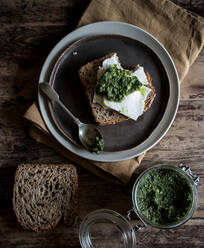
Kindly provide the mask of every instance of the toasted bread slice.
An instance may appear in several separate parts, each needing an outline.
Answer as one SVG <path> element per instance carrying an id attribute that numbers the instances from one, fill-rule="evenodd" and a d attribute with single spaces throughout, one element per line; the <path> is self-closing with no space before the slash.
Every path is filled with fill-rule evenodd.
<path id="1" fill-rule="evenodd" d="M 93 103 L 93 98 L 97 80 L 97 73 L 99 66 L 101 66 L 103 61 L 108 58 L 112 57 L 114 55 L 118 55 L 115 53 L 111 53 L 103 57 L 92 61 L 81 67 L 79 71 L 79 77 L 86 94 L 89 103 L 91 107 L 92 112 L 96 122 L 100 125 L 104 125 L 115 124 L 126 120 L 129 119 L 129 118 L 121 114 L 120 113 L 110 109 L 105 109 L 104 107 L 97 103 Z M 156 94 L 155 93 L 155 89 L 152 84 L 152 80 L 149 74 L 150 73 L 146 73 L 148 81 L 148 87 L 152 89 L 151 93 L 149 94 L 148 98 L 145 103 L 144 113 L 150 106 L 153 101 Z"/>

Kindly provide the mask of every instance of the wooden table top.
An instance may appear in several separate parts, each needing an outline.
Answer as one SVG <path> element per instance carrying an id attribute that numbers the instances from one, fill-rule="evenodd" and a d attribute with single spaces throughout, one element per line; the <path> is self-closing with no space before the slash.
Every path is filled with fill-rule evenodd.
<path id="1" fill-rule="evenodd" d="M 14 176 L 17 165 L 22 162 L 52 162 L 61 163 L 68 162 L 54 151 L 36 142 L 28 136 L 28 124 L 21 118 L 25 111 L 37 97 L 37 86 L 39 74 L 44 61 L 49 52 L 58 41 L 68 33 L 73 30 L 90 0 L 3 0 L 0 4 L 0 247 L 9 248 L 34 248 L 49 247 L 53 248 L 80 247 L 78 239 L 78 230 L 79 226 L 68 228 L 63 223 L 58 225 L 54 230 L 42 233 L 24 231 L 17 222 L 12 209 L 12 193 Z M 174 164 L 182 162 L 191 167 L 194 173 L 200 175 L 200 182 L 198 188 L 199 198 L 197 211 L 191 220 L 177 230 L 158 230 L 149 227 L 143 231 L 137 234 L 137 247 L 143 248 L 163 247 L 167 248 L 174 247 L 204 247 L 204 115 L 204 48 L 181 85 L 181 99 L 179 109 L 174 123 L 164 138 L 151 150 L 147 154 L 135 175 L 136 176 L 146 168 L 159 163 Z M 99 178 L 76 165 L 79 173 L 79 214 L 82 218 L 91 211 L 100 208 L 112 209 L 124 214 L 131 208 L 131 185 L 127 187 L 111 184 Z M 203 0 L 174 0 L 174 2 L 204 17 L 204 5 Z"/>

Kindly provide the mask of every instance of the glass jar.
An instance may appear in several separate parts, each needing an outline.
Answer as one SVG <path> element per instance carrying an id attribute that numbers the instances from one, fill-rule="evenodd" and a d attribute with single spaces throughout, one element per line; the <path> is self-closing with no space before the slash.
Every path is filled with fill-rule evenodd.
<path id="1" fill-rule="evenodd" d="M 134 184 L 132 192 L 132 201 L 133 205 L 132 209 L 127 212 L 127 216 L 125 217 L 118 213 L 112 210 L 105 209 L 101 209 L 94 211 L 87 215 L 80 225 L 79 236 L 80 243 L 83 248 L 89 248 L 104 247 L 103 245 L 104 243 L 106 248 L 111 247 L 114 245 L 118 248 L 122 247 L 129 248 L 136 248 L 136 231 L 140 231 L 149 225 L 155 228 L 164 229 L 168 229 L 175 228 L 182 225 L 191 218 L 195 211 L 197 206 L 198 195 L 196 186 L 199 181 L 199 177 L 195 175 L 191 172 L 190 168 L 183 165 L 182 163 L 177 166 L 161 165 L 151 167 L 143 172 L 137 179 Z M 191 189 L 192 195 L 192 203 L 190 208 L 187 214 L 183 218 L 176 222 L 169 224 L 156 224 L 149 220 L 143 215 L 138 206 L 137 197 L 138 187 L 141 181 L 148 172 L 159 169 L 167 169 L 172 170 L 181 175 L 185 178 L 187 182 Z M 131 221 L 131 213 L 138 215 L 137 216 L 140 220 L 142 224 L 138 225 L 133 225 Z"/>

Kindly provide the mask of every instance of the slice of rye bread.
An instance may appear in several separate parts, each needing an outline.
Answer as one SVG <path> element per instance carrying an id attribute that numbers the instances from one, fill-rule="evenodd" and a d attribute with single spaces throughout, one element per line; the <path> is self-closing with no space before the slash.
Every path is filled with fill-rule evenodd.
<path id="1" fill-rule="evenodd" d="M 46 230 L 54 228 L 60 220 L 62 217 L 65 224 L 71 225 L 77 220 L 78 198 L 78 178 L 76 168 L 69 164 L 60 164 L 56 165 L 52 164 L 20 164 L 16 171 L 13 193 L 13 208 L 19 223 L 24 229 L 38 231 Z"/>
<path id="2" fill-rule="evenodd" d="M 93 103 L 93 98 L 97 80 L 97 73 L 99 66 L 101 66 L 103 61 L 108 58 L 112 57 L 116 53 L 113 52 L 101 58 L 92 61 L 81 67 L 79 71 L 79 77 L 82 85 L 84 89 L 89 103 L 91 107 L 92 113 L 94 117 L 96 122 L 100 125 L 104 125 L 115 124 L 124 121 L 128 119 L 129 118 L 113 110 L 107 109 L 104 108 L 104 107 L 97 103 Z M 155 93 L 155 89 L 152 84 L 152 80 L 151 77 L 147 71 L 146 74 L 148 81 L 148 87 L 152 89 L 151 93 L 149 94 L 148 98 L 145 103 L 144 113 L 149 107 L 150 107 L 156 95 Z"/>

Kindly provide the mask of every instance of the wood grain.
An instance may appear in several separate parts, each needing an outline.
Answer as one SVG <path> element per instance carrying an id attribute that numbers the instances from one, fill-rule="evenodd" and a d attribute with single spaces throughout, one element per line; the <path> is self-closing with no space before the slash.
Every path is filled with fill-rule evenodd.
<path id="1" fill-rule="evenodd" d="M 45 162 L 62 163 L 67 161 L 52 150 L 42 145 L 37 143 L 28 136 L 28 125 L 21 117 L 27 108 L 37 98 L 37 83 L 42 64 L 51 49 L 61 38 L 74 29 L 82 13 L 89 4 L 90 0 L 2 0 L 0 4 L 0 247 L 9 248 L 74 247 L 80 247 L 78 239 L 79 222 L 76 227 L 68 228 L 62 224 L 51 232 L 35 233 L 22 230 L 18 224 L 12 210 L 12 193 L 14 176 L 17 164 L 23 162 Z M 124 214 L 131 208 L 131 189 L 137 175 L 146 168 L 156 164 L 176 164 L 181 161 L 192 168 L 193 172 L 199 175 L 201 181 L 198 187 L 199 197 L 198 208 L 192 219 L 183 226 L 175 230 L 160 230 L 149 228 L 137 234 L 137 244 L 139 248 L 168 247 L 180 247 L 195 248 L 204 247 L 204 186 L 203 182 L 204 178 L 204 88 L 203 80 L 204 76 L 204 48 L 181 85 L 181 101 L 175 121 L 166 135 L 153 149 L 148 152 L 134 176 L 131 183 L 126 187 L 111 184 L 95 176 L 76 165 L 79 175 L 79 214 L 81 218 L 93 210 L 100 208 L 109 208 Z M 177 4 L 204 17 L 204 7 L 203 0 L 172 0 Z M 105 247 L 112 246 L 112 240 L 107 241 Z"/>

